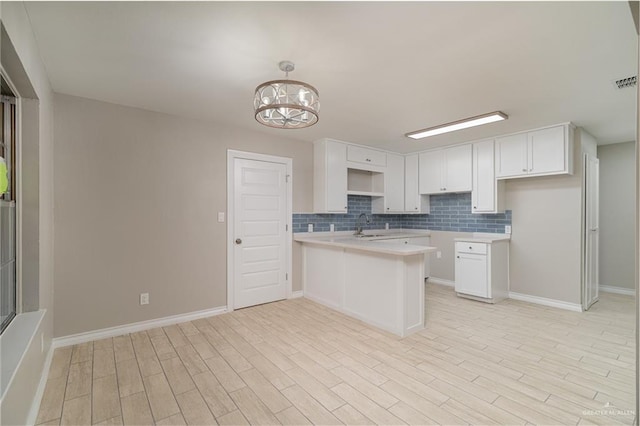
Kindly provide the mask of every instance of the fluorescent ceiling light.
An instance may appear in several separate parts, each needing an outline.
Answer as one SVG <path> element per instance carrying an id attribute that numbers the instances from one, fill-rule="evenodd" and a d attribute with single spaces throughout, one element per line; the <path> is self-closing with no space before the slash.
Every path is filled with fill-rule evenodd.
<path id="1" fill-rule="evenodd" d="M 429 128 L 408 133 L 404 135 L 414 139 L 419 139 L 472 127 L 508 119 L 507 115 L 499 111 L 490 113 L 464 119 L 441 125 L 436 126 Z"/>

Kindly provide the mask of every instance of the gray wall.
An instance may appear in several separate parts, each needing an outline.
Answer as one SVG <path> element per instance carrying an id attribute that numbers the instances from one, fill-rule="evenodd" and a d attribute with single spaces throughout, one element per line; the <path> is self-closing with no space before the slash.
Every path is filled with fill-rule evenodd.
<path id="1" fill-rule="evenodd" d="M 635 141 L 610 145 L 603 145 L 598 147 L 598 157 L 600 161 L 600 243 L 599 252 L 600 258 L 599 281 L 600 285 L 635 289 L 635 234 L 631 231 L 635 228 L 636 206 L 635 192 Z"/>
<path id="2" fill-rule="evenodd" d="M 36 419 L 29 419 L 29 412 L 33 405 L 35 393 L 42 374 L 46 355 L 51 343 L 53 324 L 52 298 L 53 290 L 53 96 L 47 76 L 22 2 L 3 2 L 0 9 L 0 17 L 3 26 L 2 55 L 3 66 L 17 87 L 20 95 L 31 99 L 23 104 L 23 133 L 22 196 L 23 244 L 22 251 L 23 266 L 24 310 L 46 310 L 43 319 L 35 333 L 35 337 L 27 348 L 10 386 L 2 400 L 0 424 L 25 424 Z M 41 349 L 40 336 L 45 344 Z M 5 347 L 12 343 L 3 341 Z"/>
<path id="3" fill-rule="evenodd" d="M 55 283 L 55 312 L 54 333 L 56 337 L 217 307 L 226 306 L 226 223 L 217 223 L 217 211 L 226 211 L 226 165 L 228 148 L 293 158 L 293 211 L 310 211 L 312 207 L 312 144 L 286 138 L 295 134 L 276 130 L 270 135 L 65 95 L 55 95 Z M 140 292 L 150 292 L 150 305 L 139 306 Z M 294 269 L 294 291 L 300 289 L 299 271 Z"/>

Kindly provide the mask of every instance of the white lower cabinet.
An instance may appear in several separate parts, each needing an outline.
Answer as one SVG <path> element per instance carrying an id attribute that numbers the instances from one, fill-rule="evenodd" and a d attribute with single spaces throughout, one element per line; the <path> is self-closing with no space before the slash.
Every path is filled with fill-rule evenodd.
<path id="1" fill-rule="evenodd" d="M 455 244 L 455 291 L 460 296 L 491 303 L 507 298 L 509 281 L 508 276 L 508 256 L 509 244 L 508 240 L 502 240 L 479 242 L 472 240 L 457 240 Z"/>

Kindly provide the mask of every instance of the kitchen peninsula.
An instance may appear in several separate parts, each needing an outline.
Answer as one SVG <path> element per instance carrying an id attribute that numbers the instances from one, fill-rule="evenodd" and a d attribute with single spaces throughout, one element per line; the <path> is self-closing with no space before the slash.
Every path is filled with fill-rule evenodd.
<path id="1" fill-rule="evenodd" d="M 355 236 L 350 232 L 322 233 L 296 233 L 293 240 L 302 243 L 303 258 L 302 277 L 305 297 L 402 337 L 409 335 L 424 328 L 424 300 L 425 254 L 433 252 L 437 248 L 418 244 L 430 235 L 428 231 L 393 231 L 370 231 L 362 236 Z"/>

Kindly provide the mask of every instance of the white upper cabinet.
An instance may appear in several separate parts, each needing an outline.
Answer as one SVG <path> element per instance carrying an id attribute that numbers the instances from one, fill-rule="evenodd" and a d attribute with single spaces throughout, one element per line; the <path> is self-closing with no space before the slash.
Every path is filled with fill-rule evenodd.
<path id="1" fill-rule="evenodd" d="M 443 183 L 446 192 L 467 192 L 472 190 L 472 145 L 461 145 L 443 150 L 445 155 L 445 169 L 444 173 L 445 179 Z"/>
<path id="2" fill-rule="evenodd" d="M 342 143 L 325 139 L 314 142 L 314 212 L 319 213 L 347 213 L 347 146 Z"/>
<path id="3" fill-rule="evenodd" d="M 419 154 L 410 154 L 405 157 L 405 212 L 410 213 L 421 214 L 430 213 L 430 200 L 428 195 L 421 195 L 419 191 Z"/>
<path id="4" fill-rule="evenodd" d="M 526 174 L 528 169 L 527 154 L 528 149 L 527 134 L 525 133 L 495 139 L 495 153 L 496 177 L 511 177 Z"/>
<path id="5" fill-rule="evenodd" d="M 347 161 L 351 162 L 360 163 L 368 170 L 368 166 L 372 166 L 376 169 L 380 167 L 385 167 L 387 164 L 387 153 L 358 146 L 348 145 L 347 148 Z"/>
<path id="6" fill-rule="evenodd" d="M 504 178 L 564 174 L 572 174 L 572 131 L 570 125 L 562 125 L 549 128 L 497 138 L 495 147 L 496 175 L 498 179 Z"/>
<path id="7" fill-rule="evenodd" d="M 472 213 L 497 213 L 501 208 L 499 202 L 504 198 L 502 195 L 504 185 L 502 181 L 496 181 L 495 177 L 494 158 L 494 140 L 489 140 L 473 144 L 473 175 L 472 198 Z"/>
<path id="8" fill-rule="evenodd" d="M 405 165 L 404 156 L 392 154 L 386 154 L 387 160 L 387 168 L 384 174 L 384 180 L 385 186 L 384 191 L 385 206 L 385 212 L 391 212 L 400 213 L 404 212 L 405 178 Z"/>
<path id="9" fill-rule="evenodd" d="M 419 155 L 419 190 L 420 194 L 429 194 L 463 192 L 468 192 L 472 190 L 472 145 L 461 145 L 454 147 L 438 150 L 424 152 Z"/>
<path id="10" fill-rule="evenodd" d="M 419 190 L 420 194 L 431 194 L 443 192 L 442 177 L 442 169 L 443 157 L 442 150 L 424 152 L 419 154 Z"/>
<path id="11" fill-rule="evenodd" d="M 528 138 L 528 174 L 535 174 L 567 173 L 569 168 L 569 160 L 570 156 L 568 151 L 569 145 L 565 136 L 565 131 L 568 126 L 561 126 L 530 132 L 527 134 Z"/>
<path id="12" fill-rule="evenodd" d="M 400 214 L 404 212 L 405 174 L 405 163 L 403 155 L 386 153 L 386 167 L 383 174 L 384 180 L 384 192 L 382 197 L 372 197 L 372 213 L 391 213 Z"/>

